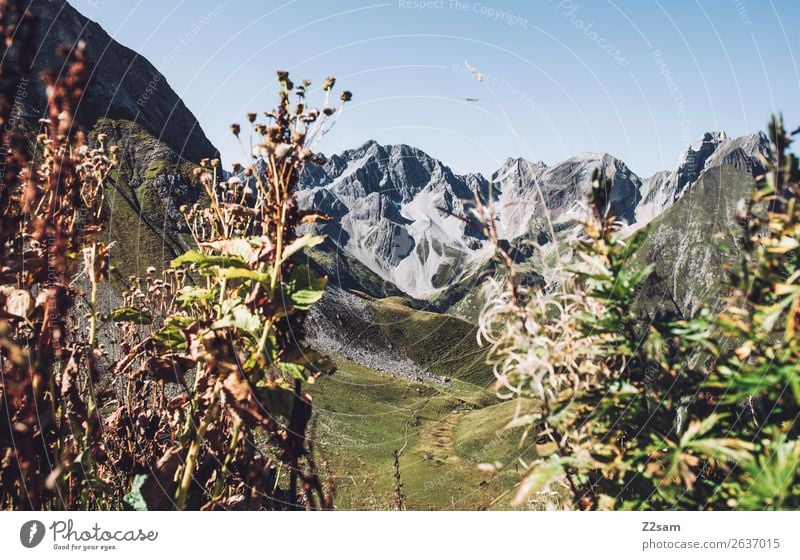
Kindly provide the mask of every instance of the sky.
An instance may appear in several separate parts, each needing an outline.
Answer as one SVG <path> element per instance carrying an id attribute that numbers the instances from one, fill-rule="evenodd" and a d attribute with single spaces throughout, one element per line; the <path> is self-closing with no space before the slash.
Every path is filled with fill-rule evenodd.
<path id="1" fill-rule="evenodd" d="M 791 129 L 800 124 L 800 38 L 800 3 L 795 0 L 535 0 L 470 2 L 447 0 L 69 0 L 82 14 L 98 22 L 114 39 L 149 59 L 193 112 L 227 166 L 246 157 L 228 129 L 231 122 L 246 122 L 246 113 L 270 110 L 278 97 L 274 71 L 285 68 L 296 82 L 308 77 L 317 87 L 328 74 L 337 77 L 337 90 L 349 89 L 354 95 L 337 124 L 315 149 L 329 154 L 356 147 L 371 138 L 385 144 L 408 143 L 447 163 L 456 173 L 479 172 L 489 175 L 511 156 L 552 164 L 582 152 L 610 152 L 642 177 L 675 166 L 680 153 L 707 131 L 723 130 L 733 137 L 763 129 L 771 112 L 782 111 Z"/>

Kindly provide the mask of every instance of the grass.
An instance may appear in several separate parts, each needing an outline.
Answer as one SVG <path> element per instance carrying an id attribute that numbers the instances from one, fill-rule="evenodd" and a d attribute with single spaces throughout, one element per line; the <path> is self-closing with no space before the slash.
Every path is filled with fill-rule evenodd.
<path id="1" fill-rule="evenodd" d="M 163 230 L 163 203 L 156 189 L 151 186 L 156 178 L 165 173 L 180 174 L 190 178 L 194 164 L 181 158 L 167 146 L 138 124 L 129 121 L 100 118 L 93 129 L 91 135 L 105 133 L 108 137 L 109 144 L 118 146 L 118 165 L 111 175 L 112 188 L 108 189 L 106 201 L 110 215 L 108 235 L 117 244 L 112 251 L 113 281 L 117 284 L 126 284 L 129 274 L 143 275 L 149 265 L 160 269 L 183 251 L 184 240 Z M 135 189 L 130 184 L 137 179 L 141 184 Z"/>
<path id="2" fill-rule="evenodd" d="M 402 479 L 407 508 L 415 510 L 461 510 L 506 509 L 514 486 L 520 478 L 515 468 L 520 433 L 501 430 L 513 415 L 513 403 L 499 403 L 491 391 L 466 381 L 449 387 L 432 383 L 421 383 L 378 372 L 340 359 L 337 374 L 320 380 L 310 388 L 315 404 L 314 440 L 317 458 L 326 473 L 334 476 L 337 489 L 336 505 L 341 509 L 385 510 L 394 508 L 393 452 L 399 449 Z M 479 463 L 496 461 L 508 466 L 497 474 L 485 473 L 478 469 Z M 470 375 L 471 366 L 452 370 Z"/>
<path id="3" fill-rule="evenodd" d="M 115 279 L 126 281 L 129 274 L 143 275 L 149 266 L 162 267 L 172 259 L 183 252 L 178 243 L 156 226 L 144 219 L 137 207 L 137 202 L 131 195 L 125 179 L 118 174 L 114 174 L 115 188 L 108 190 L 107 201 L 110 207 L 109 236 L 116 244 L 112 253 L 112 265 L 115 270 Z"/>
<path id="4" fill-rule="evenodd" d="M 393 452 L 399 449 L 402 479 L 409 509 L 501 509 L 508 506 L 510 492 L 520 477 L 515 470 L 519 434 L 502 430 L 515 412 L 509 402 L 499 404 L 493 390 L 494 375 L 485 363 L 485 351 L 477 345 L 475 326 L 452 316 L 412 309 L 401 296 L 370 300 L 376 317 L 365 336 L 391 341 L 392 346 L 426 371 L 450 379 L 445 383 L 415 381 L 376 371 L 340 359 L 335 376 L 322 379 L 310 389 L 315 398 L 317 453 L 337 482 L 337 506 L 343 509 L 390 509 L 394 507 Z M 509 466 L 498 474 L 485 473 L 478 469 L 479 463 L 496 461 Z"/>
<path id="5" fill-rule="evenodd" d="M 406 305 L 401 298 L 394 297 L 376 301 L 375 306 L 379 327 L 387 338 L 404 351 L 409 358 L 421 367 L 439 376 L 448 377 L 455 390 L 466 397 L 481 398 L 494 381 L 494 377 L 490 369 L 485 363 L 485 350 L 477 345 L 477 327 L 452 315 L 416 310 Z"/>

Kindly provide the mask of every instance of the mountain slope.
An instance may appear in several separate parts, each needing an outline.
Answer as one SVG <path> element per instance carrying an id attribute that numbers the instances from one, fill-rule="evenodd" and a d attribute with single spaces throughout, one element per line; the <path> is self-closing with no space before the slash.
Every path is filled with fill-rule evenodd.
<path id="1" fill-rule="evenodd" d="M 456 175 L 445 165 L 417 149 L 405 145 L 383 146 L 371 141 L 358 148 L 333 156 L 325 166 L 310 168 L 304 177 L 305 188 L 297 194 L 301 208 L 323 212 L 334 218 L 317 229 L 329 238 L 326 247 L 312 255 L 333 278 L 345 278 L 345 287 L 354 287 L 378 298 L 399 293 L 439 307 L 453 305 L 484 273 L 492 250 L 479 229 L 468 221 L 470 202 L 477 193 L 491 203 L 499 233 L 523 260 L 536 253 L 540 269 L 557 242 L 568 240 L 578 234 L 594 172 L 600 168 L 611 181 L 610 202 L 613 210 L 632 230 L 645 226 L 686 195 L 707 171 L 726 166 L 752 174 L 762 169 L 761 157 L 770 157 L 767 139 L 762 133 L 733 139 L 720 132 L 708 133 L 680 156 L 675 171 L 663 171 L 642 180 L 624 162 L 606 153 L 584 153 L 551 166 L 511 157 L 488 181 L 480 175 Z M 367 280 L 359 285 L 359 277 Z"/>
<path id="2" fill-rule="evenodd" d="M 305 186 L 297 195 L 301 208 L 321 211 L 335 218 L 320 228 L 336 246 L 371 271 L 412 297 L 424 298 L 459 281 L 470 264 L 486 254 L 482 235 L 465 221 L 467 203 L 475 189 L 486 190 L 487 182 L 479 175 L 460 176 L 453 173 L 448 167 L 419 150 L 404 145 L 382 146 L 373 141 L 333 157 L 322 167 L 311 169 L 306 173 Z"/>
<path id="3" fill-rule="evenodd" d="M 752 175 L 763 171 L 762 157 L 768 159 L 772 157 L 767 137 L 763 132 L 734 139 L 729 138 L 724 132 L 705 133 L 703 138 L 693 144 L 680 156 L 676 170 L 670 172 L 662 171 L 643 181 L 642 188 L 642 202 L 637 209 L 636 222 L 639 227 L 646 224 L 681 198 L 706 170 L 727 166 L 748 172 Z"/>
<path id="4" fill-rule="evenodd" d="M 118 243 L 110 251 L 116 279 L 124 282 L 129 274 L 141 274 L 150 266 L 160 267 L 182 251 L 185 227 L 178 210 L 181 205 L 196 201 L 199 190 L 192 182 L 191 169 L 204 157 L 214 157 L 218 152 L 206 137 L 196 119 L 154 66 L 144 58 L 113 40 L 99 25 L 81 15 L 66 0 L 31 0 L 29 10 L 38 17 L 37 36 L 37 53 L 30 72 L 30 84 L 20 108 L 33 142 L 39 119 L 46 114 L 46 93 L 44 85 L 38 77 L 42 71 L 63 72 L 63 60 L 57 53 L 60 46 L 83 41 L 90 63 L 90 78 L 76 113 L 77 121 L 92 140 L 100 133 L 106 133 L 111 144 L 117 145 L 119 164 L 113 175 L 107 200 L 110 212 L 109 236 Z"/>
<path id="5" fill-rule="evenodd" d="M 198 161 L 204 157 L 213 157 L 218 152 L 206 137 L 197 121 L 163 76 L 148 60 L 114 40 L 96 23 L 83 16 L 65 0 L 31 0 L 29 10 L 39 17 L 37 40 L 38 49 L 31 75 L 37 76 L 46 69 L 60 72 L 63 62 L 56 53 L 61 45 L 72 45 L 84 40 L 92 67 L 90 79 L 77 112 L 78 122 L 87 130 L 91 130 L 100 118 L 135 122 L 182 158 L 191 161 Z M 43 116 L 46 91 L 38 80 L 27 94 L 26 103 L 27 115 L 35 120 Z"/>
<path id="6" fill-rule="evenodd" d="M 649 312 L 665 311 L 688 317 L 706 305 L 713 309 L 719 306 L 728 266 L 736 264 L 739 232 L 735 218 L 737 203 L 749 195 L 755 185 L 750 171 L 726 164 L 708 169 L 702 173 L 696 183 L 673 205 L 652 221 L 647 239 L 632 258 L 632 266 L 639 268 L 648 265 L 653 265 L 653 272 L 647 280 L 643 296 Z"/>

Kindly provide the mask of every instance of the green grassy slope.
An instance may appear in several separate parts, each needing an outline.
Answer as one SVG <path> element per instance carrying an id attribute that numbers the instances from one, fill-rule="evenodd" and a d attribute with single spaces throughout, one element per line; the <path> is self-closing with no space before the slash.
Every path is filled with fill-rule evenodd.
<path id="1" fill-rule="evenodd" d="M 462 395 L 450 393 L 430 384 L 419 383 L 376 372 L 341 360 L 336 375 L 321 380 L 311 388 L 315 401 L 315 451 L 325 473 L 333 475 L 337 486 L 336 503 L 338 508 L 379 510 L 394 509 L 393 451 L 400 451 L 401 474 L 407 510 L 443 510 L 506 509 L 514 486 L 519 479 L 516 463 L 519 433 L 501 430 L 513 414 L 513 403 L 476 406 L 465 403 Z M 508 466 L 497 474 L 485 473 L 478 469 L 479 463 L 498 461 Z"/>
<path id="2" fill-rule="evenodd" d="M 101 118 L 97 122 L 91 132 L 92 137 L 104 132 L 108 137 L 108 144 L 118 146 L 118 165 L 111 175 L 106 198 L 109 213 L 108 238 L 117 243 L 111 252 L 114 271 L 113 280 L 124 283 L 131 274 L 142 275 L 149 266 L 163 267 L 172 259 L 183 252 L 186 245 L 185 234 L 177 233 L 178 225 L 175 219 L 165 211 L 165 202 L 155 185 L 156 180 L 166 175 L 180 177 L 188 184 L 195 164 L 183 159 L 165 144 L 139 125 L 130 121 Z"/>
<path id="3" fill-rule="evenodd" d="M 739 233 L 735 219 L 737 201 L 750 195 L 755 184 L 749 172 L 729 166 L 720 166 L 706 171 L 692 188 L 677 202 L 651 223 L 647 240 L 632 257 L 632 266 L 638 269 L 652 263 L 654 269 L 645 286 L 642 302 L 651 313 L 658 309 L 690 316 L 703 306 L 714 308 L 719 305 L 726 281 L 726 269 L 737 260 L 737 241 Z"/>
<path id="4" fill-rule="evenodd" d="M 375 302 L 375 307 L 379 321 L 378 327 L 393 344 L 398 347 L 414 362 L 433 374 L 450 378 L 450 383 L 460 391 L 472 398 L 480 396 L 490 387 L 494 380 L 493 374 L 485 363 L 485 350 L 478 346 L 475 326 L 451 315 L 417 310 L 408 307 L 401 298 L 386 298 Z"/>
<path id="5" fill-rule="evenodd" d="M 408 509 L 502 509 L 508 507 L 511 491 L 518 480 L 517 461 L 520 432 L 502 430 L 513 416 L 515 403 L 499 402 L 493 390 L 494 376 L 484 360 L 486 351 L 477 345 L 475 326 L 451 316 L 412 309 L 402 298 L 391 297 L 379 300 L 369 300 L 377 319 L 373 325 L 357 327 L 361 339 L 388 340 L 396 351 L 409 358 L 424 370 L 449 381 L 437 384 L 428 378 L 410 379 L 380 372 L 339 358 L 337 374 L 318 381 L 310 390 L 315 399 L 315 451 L 327 474 L 334 475 L 337 485 L 337 507 L 344 509 L 392 509 L 394 505 L 393 451 L 400 451 L 401 472 Z M 506 466 L 499 473 L 489 474 L 478 469 L 480 463 L 496 461 Z"/>

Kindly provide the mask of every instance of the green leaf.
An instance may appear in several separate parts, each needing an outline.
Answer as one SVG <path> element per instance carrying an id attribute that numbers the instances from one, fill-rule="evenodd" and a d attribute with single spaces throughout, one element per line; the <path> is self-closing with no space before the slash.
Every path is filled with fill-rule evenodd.
<path id="1" fill-rule="evenodd" d="M 308 378 L 308 370 L 303 365 L 295 363 L 285 362 L 280 362 L 276 365 L 280 371 L 291 378 L 300 380 L 306 382 Z"/>
<path id="2" fill-rule="evenodd" d="M 335 372 L 336 366 L 332 360 L 320 352 L 295 345 L 283 352 L 277 365 L 278 369 L 290 377 L 295 379 L 299 379 L 304 382 L 308 380 L 309 374 L 321 372 L 329 374 Z"/>
<path id="3" fill-rule="evenodd" d="M 260 331 L 262 322 L 260 317 L 251 312 L 248 308 L 242 305 L 235 306 L 221 318 L 211 325 L 211 329 L 234 328 L 245 331 L 255 337 L 257 337 Z"/>
<path id="4" fill-rule="evenodd" d="M 332 373 L 336 368 L 334 363 L 328 356 L 304 346 L 294 345 L 284 350 L 281 356 L 281 361 L 287 363 L 292 363 L 314 372 Z"/>
<path id="5" fill-rule="evenodd" d="M 282 262 L 284 262 L 290 258 L 299 251 L 319 245 L 325 240 L 324 236 L 307 234 L 296 239 L 285 248 L 282 255 Z"/>
<path id="6" fill-rule="evenodd" d="M 141 490 L 148 478 L 148 474 L 137 474 L 134 478 L 131 490 L 122 497 L 125 504 L 135 511 L 147 511 L 148 509 L 146 501 L 142 495 Z"/>
<path id="7" fill-rule="evenodd" d="M 254 392 L 263 408 L 274 415 L 279 415 L 288 418 L 290 418 L 294 402 L 294 392 L 287 386 L 274 384 L 270 386 L 256 386 Z"/>
<path id="8" fill-rule="evenodd" d="M 241 268 L 227 268 L 222 271 L 222 277 L 229 279 L 247 279 L 255 281 L 265 285 L 269 284 L 271 276 L 270 274 L 249 269 Z"/>
<path id="9" fill-rule="evenodd" d="M 711 414 L 701 420 L 695 420 L 691 422 L 683 435 L 682 435 L 680 443 L 681 447 L 688 447 L 693 439 L 697 436 L 703 435 L 709 432 L 720 420 L 722 416 L 719 414 Z"/>
<path id="10" fill-rule="evenodd" d="M 167 318 L 163 327 L 152 335 L 153 339 L 161 348 L 170 352 L 176 352 L 186 348 L 186 340 L 182 330 L 187 328 L 193 323 L 193 319 L 184 315 L 174 315 Z"/>
<path id="11" fill-rule="evenodd" d="M 195 303 L 199 303 L 213 301 L 215 298 L 215 293 L 212 289 L 198 287 L 186 286 L 181 289 L 181 290 L 177 297 L 178 301 L 180 301 L 182 305 L 189 305 Z"/>
<path id="12" fill-rule="evenodd" d="M 241 257 L 233 256 L 207 255 L 193 250 L 187 252 L 173 260 L 170 264 L 174 269 L 186 264 L 195 264 L 202 270 L 206 270 L 211 267 L 232 268 L 247 268 L 247 265 Z"/>
<path id="13" fill-rule="evenodd" d="M 152 321 L 152 317 L 148 314 L 130 307 L 122 307 L 113 310 L 110 314 L 111 319 L 117 322 L 134 322 L 142 324 L 150 324 Z"/>
<path id="14" fill-rule="evenodd" d="M 300 265 L 293 269 L 290 279 L 285 285 L 285 289 L 294 308 L 300 310 L 308 310 L 315 303 L 321 299 L 324 294 L 324 290 L 327 283 L 327 278 L 319 276 L 311 270 L 308 266 Z"/>

